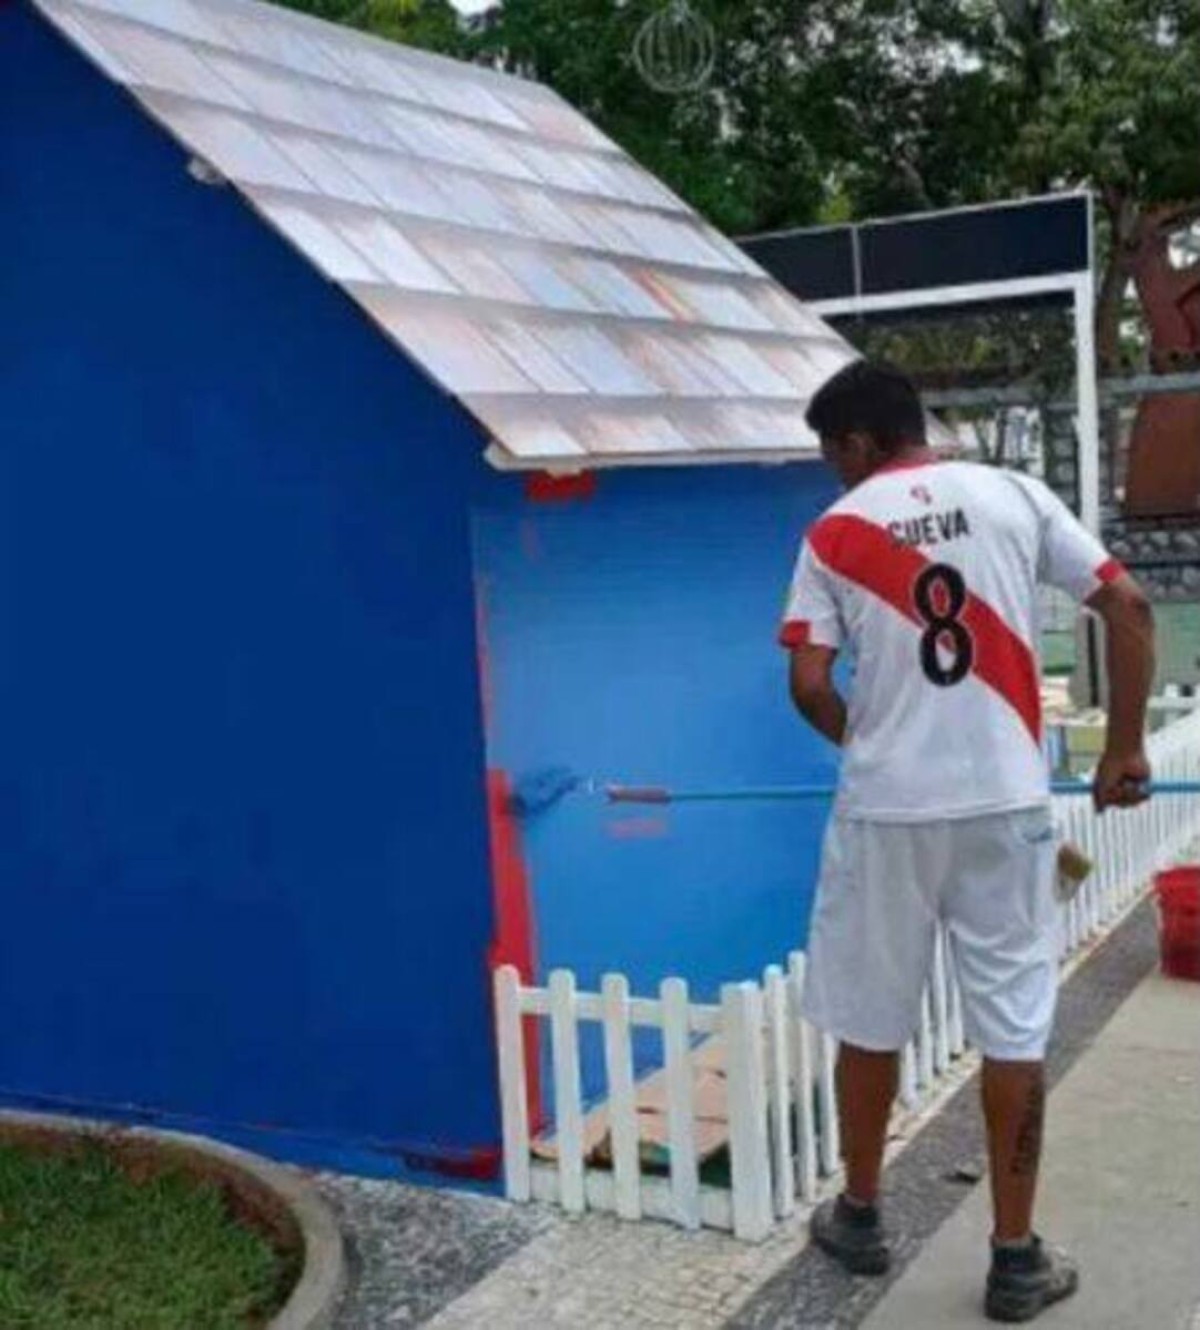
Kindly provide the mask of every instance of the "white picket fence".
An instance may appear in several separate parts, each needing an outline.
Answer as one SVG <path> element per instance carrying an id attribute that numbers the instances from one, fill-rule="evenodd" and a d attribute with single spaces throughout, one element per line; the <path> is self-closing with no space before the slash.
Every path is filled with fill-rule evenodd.
<path id="1" fill-rule="evenodd" d="M 494 977 L 506 1192 L 513 1201 L 548 1201 L 573 1214 L 608 1210 L 627 1220 L 654 1219 L 731 1231 L 742 1240 L 759 1241 L 801 1204 L 811 1202 L 840 1168 L 833 1041 L 810 1027 L 799 1013 L 805 958 L 797 951 L 784 969 L 769 966 L 761 981 L 725 984 L 718 1005 L 691 1002 L 685 981 L 667 978 L 655 998 L 633 997 L 623 975 L 607 975 L 599 993 L 578 992 L 573 974 L 555 970 L 547 988 L 524 987 L 514 967 L 500 967 Z M 1096 869 L 1064 911 L 1064 961 L 1104 933 L 1144 891 L 1155 871 L 1170 863 L 1200 835 L 1200 796 L 1164 796 L 1135 810 L 1096 816 L 1085 798 L 1067 797 L 1056 800 L 1059 826 L 1093 861 Z M 901 1101 L 912 1110 L 936 1091 L 966 1050 L 958 988 L 944 937 L 939 935 L 917 1034 L 902 1056 Z M 713 1036 L 722 1040 L 727 1109 L 730 1186 L 702 1185 L 695 1138 L 694 1056 L 697 1042 Z M 632 1042 L 635 1026 L 661 1030 L 667 1105 L 668 1176 L 647 1171 L 641 1155 Z M 525 1024 L 530 1017 L 549 1022 L 553 1072 L 554 1163 L 534 1158 L 528 1117 Z M 602 1025 L 611 1167 L 592 1166 L 586 1157 L 580 1069 L 580 1025 L 591 1021 Z M 1150 736 L 1149 751 L 1157 780 L 1200 780 L 1200 712 L 1195 712 Z"/>
<path id="2" fill-rule="evenodd" d="M 1056 799 L 1056 815 L 1066 839 L 1082 847 L 1096 868 L 1064 913 L 1064 956 L 1069 956 L 1108 927 L 1148 884 L 1154 873 L 1174 860 L 1200 836 L 1200 798 L 1190 795 L 1163 795 L 1133 810 L 1096 816 L 1087 800 L 1074 797 Z M 1156 781 L 1200 781 L 1200 709 L 1195 709 L 1148 736 L 1147 751 Z"/>

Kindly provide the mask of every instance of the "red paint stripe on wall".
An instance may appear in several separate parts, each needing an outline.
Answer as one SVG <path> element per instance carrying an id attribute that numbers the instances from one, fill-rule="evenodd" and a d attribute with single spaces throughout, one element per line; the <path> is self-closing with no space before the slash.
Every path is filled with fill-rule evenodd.
<path id="1" fill-rule="evenodd" d="M 489 956 L 490 971 L 509 963 L 517 968 L 524 984 L 533 984 L 535 977 L 535 941 L 532 901 L 528 873 L 522 850 L 518 825 L 510 810 L 511 784 L 504 771 L 492 769 L 487 772 L 488 815 L 491 846 L 495 933 Z M 527 1073 L 527 1099 L 531 1131 L 540 1131 L 543 1121 L 540 1075 L 539 1032 L 537 1019 L 532 1017 L 523 1022 Z"/>
<path id="2" fill-rule="evenodd" d="M 596 474 L 593 470 L 570 475 L 557 475 L 549 473 L 536 473 L 528 477 L 526 484 L 526 494 L 529 501 L 543 503 L 565 502 L 589 499 L 594 496 L 597 486 Z"/>
<path id="3" fill-rule="evenodd" d="M 884 528 L 856 516 L 837 514 L 820 519 L 807 536 L 812 549 L 825 566 L 885 601 L 915 625 L 921 622 L 912 596 L 915 580 L 933 561 L 913 547 L 895 541 Z M 1035 743 L 1041 743 L 1041 707 L 1037 665 L 1032 651 L 987 602 L 970 592 L 961 619 L 975 640 L 974 674 L 1013 707 Z"/>
<path id="4" fill-rule="evenodd" d="M 400 1156 L 406 1166 L 415 1170 L 427 1172 L 451 1179 L 478 1181 L 491 1181 L 498 1177 L 503 1165 L 502 1150 L 497 1147 L 481 1147 L 464 1152 L 452 1152 L 408 1149 L 400 1152 Z"/>

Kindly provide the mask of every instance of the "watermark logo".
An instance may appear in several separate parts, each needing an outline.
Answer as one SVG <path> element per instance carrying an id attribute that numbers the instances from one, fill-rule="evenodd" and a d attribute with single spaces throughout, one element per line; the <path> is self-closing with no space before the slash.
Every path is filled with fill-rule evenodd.
<path id="1" fill-rule="evenodd" d="M 698 90 L 707 84 L 715 68 L 717 49 L 716 35 L 712 24 L 692 8 L 688 0 L 670 0 L 667 5 L 643 24 L 635 39 L 633 57 L 640 76 L 651 88 L 663 93 L 677 95 Z"/>

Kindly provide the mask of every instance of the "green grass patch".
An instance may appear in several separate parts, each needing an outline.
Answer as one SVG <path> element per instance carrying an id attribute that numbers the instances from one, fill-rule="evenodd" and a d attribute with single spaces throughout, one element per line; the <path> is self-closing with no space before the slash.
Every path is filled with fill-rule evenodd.
<path id="1" fill-rule="evenodd" d="M 145 1143 L 125 1153 L 94 1137 L 59 1141 L 0 1141 L 0 1328 L 11 1330 L 237 1330 L 264 1325 L 283 1302 L 297 1272 L 298 1258 L 236 1218 L 229 1187 L 164 1154 L 160 1162 Z"/>

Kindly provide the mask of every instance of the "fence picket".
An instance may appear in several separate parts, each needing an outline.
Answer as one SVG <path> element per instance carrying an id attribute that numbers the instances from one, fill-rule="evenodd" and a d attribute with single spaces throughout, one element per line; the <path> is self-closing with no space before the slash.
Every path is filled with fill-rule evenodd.
<path id="1" fill-rule="evenodd" d="M 1101 880 L 1105 867 L 1100 857 L 1101 851 L 1096 818 L 1086 821 L 1084 840 L 1087 855 L 1094 865 L 1093 871 L 1084 882 L 1078 897 L 1079 903 L 1079 929 L 1078 944 L 1082 944 L 1088 940 L 1093 932 L 1095 916 L 1095 901 L 1100 890 Z"/>
<path id="2" fill-rule="evenodd" d="M 768 1234 L 772 1221 L 772 1206 L 763 1049 L 763 1003 L 761 990 L 754 984 L 726 984 L 720 992 L 726 1042 L 734 1232 L 737 1237 L 757 1242 Z"/>
<path id="3" fill-rule="evenodd" d="M 615 1209 L 620 1219 L 639 1220 L 642 1212 L 641 1204 L 638 1130 L 630 1032 L 628 980 L 622 975 L 609 973 L 602 980 L 604 1048 L 609 1099 L 608 1103 L 613 1172 Z"/>
<path id="4" fill-rule="evenodd" d="M 922 995 L 917 1043 L 918 1069 L 918 1080 L 922 1090 L 928 1089 L 934 1078 L 934 1063 L 932 1029 L 930 992 L 928 985 Z"/>
<path id="5" fill-rule="evenodd" d="M 573 972 L 559 969 L 552 972 L 549 979 L 549 992 L 554 1074 L 555 1124 L 560 1194 L 563 1207 L 568 1213 L 582 1214 L 586 1207 L 583 1125 L 576 1004 L 575 979 Z"/>
<path id="6" fill-rule="evenodd" d="M 900 1079 L 900 1100 L 907 1109 L 915 1108 L 919 1100 L 916 1071 L 916 1058 L 914 1041 L 910 1040 L 905 1044 L 901 1054 Z"/>
<path id="7" fill-rule="evenodd" d="M 502 1131 L 506 1196 L 514 1202 L 528 1202 L 531 1198 L 530 1139 L 527 1096 L 525 1051 L 520 1004 L 521 981 L 518 970 L 509 964 L 497 968 L 493 976 L 494 1000 L 501 1093 Z"/>
<path id="8" fill-rule="evenodd" d="M 777 966 L 770 966 L 765 971 L 763 984 L 766 1025 L 766 1050 L 768 1093 L 768 1116 L 776 1217 L 782 1219 L 795 1212 L 795 1184 L 788 1029 L 788 993 L 782 970 Z"/>
<path id="9" fill-rule="evenodd" d="M 1106 814 L 1101 820 L 1099 829 L 1105 873 L 1103 892 L 1098 895 L 1096 912 L 1094 918 L 1094 932 L 1098 933 L 1111 915 L 1119 892 L 1120 874 L 1119 859 L 1111 814 Z"/>
<path id="10" fill-rule="evenodd" d="M 670 1181 L 677 1222 L 686 1229 L 697 1229 L 700 1224 L 699 1174 L 695 1135 L 694 1083 L 688 1021 L 688 986 L 682 979 L 673 978 L 662 982 L 660 996 L 663 1006 L 663 1034 L 667 1096 Z"/>
<path id="11" fill-rule="evenodd" d="M 1093 819 L 1087 819 L 1082 827 L 1081 843 L 1085 853 L 1093 865 L 1092 871 L 1083 882 L 1076 896 L 1077 917 L 1076 940 L 1076 948 L 1083 946 L 1087 939 L 1089 928 L 1090 901 L 1097 884 L 1100 867 L 1096 857 L 1098 848 L 1095 833 L 1095 823 Z"/>
<path id="12" fill-rule="evenodd" d="M 939 1074 L 944 1073 L 950 1063 L 947 987 L 947 970 L 945 952 L 945 941 L 942 928 L 935 929 L 932 984 L 933 1054 L 934 1069 Z"/>
<path id="13" fill-rule="evenodd" d="M 819 1081 L 818 1094 L 820 1129 L 820 1162 L 823 1175 L 830 1176 L 837 1171 L 840 1161 L 840 1127 L 837 1108 L 836 1083 L 837 1042 L 828 1034 L 819 1034 Z"/>
<path id="14" fill-rule="evenodd" d="M 951 1055 L 956 1058 L 962 1055 L 965 1050 L 965 1035 L 963 1024 L 962 1001 L 954 950 L 952 941 L 947 933 L 945 937 L 945 950 L 948 987 L 948 1012 L 949 1042 Z"/>
<path id="15" fill-rule="evenodd" d="M 1063 907 L 1062 917 L 1060 921 L 1059 960 L 1066 958 L 1075 948 L 1075 899 L 1070 899 Z M 1066 799 L 1054 799 L 1055 820 L 1062 829 L 1062 839 L 1069 845 L 1078 845 L 1079 839 L 1075 829 L 1075 810 L 1066 805 Z"/>
<path id="16" fill-rule="evenodd" d="M 797 1139 L 797 1180 L 801 1198 L 808 1201 L 815 1197 L 817 1184 L 817 1154 L 814 1106 L 814 1081 L 812 1055 L 812 1030 L 802 1013 L 805 955 L 795 951 L 789 958 L 789 1011 L 791 1023 L 792 1060 Z"/>

